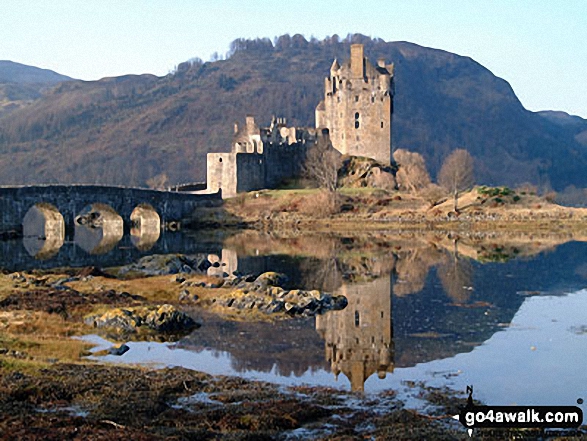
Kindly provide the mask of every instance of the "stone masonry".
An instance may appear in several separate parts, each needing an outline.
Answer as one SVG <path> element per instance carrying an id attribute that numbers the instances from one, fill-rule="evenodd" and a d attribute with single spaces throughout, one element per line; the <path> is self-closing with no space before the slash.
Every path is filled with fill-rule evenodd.
<path id="1" fill-rule="evenodd" d="M 362 156 L 372 158 L 384 164 L 392 164 L 392 143 L 393 84 L 394 64 L 385 65 L 385 59 L 379 59 L 377 66 L 373 66 L 364 55 L 364 48 L 362 44 L 352 44 L 351 49 L 351 59 L 341 66 L 336 59 L 332 64 L 329 77 L 325 78 L 325 89 L 324 100 L 320 102 L 316 109 L 316 127 L 327 127 L 330 132 L 331 141 L 334 147 L 345 155 Z"/>
<path id="2" fill-rule="evenodd" d="M 306 156 L 307 149 L 320 141 L 329 143 L 328 129 L 320 129 L 287 127 L 285 119 L 281 118 L 274 118 L 270 127 L 260 129 L 252 116 L 247 116 L 245 125 L 241 128 L 235 123 L 235 133 L 231 153 L 208 153 L 207 158 L 207 187 L 206 192 L 216 192 L 222 188 L 222 198 L 234 197 L 237 193 L 270 188 L 274 188 L 286 179 L 299 176 Z"/>
<path id="3" fill-rule="evenodd" d="M 207 158 L 207 188 L 199 193 L 214 193 L 221 189 L 223 198 L 233 197 L 238 193 L 275 187 L 285 180 L 298 177 L 302 169 L 308 149 L 318 142 L 326 142 L 345 155 L 361 156 L 372 158 L 384 164 L 392 164 L 392 148 L 391 141 L 393 102 L 393 64 L 386 65 L 383 59 L 379 60 L 377 66 L 373 66 L 364 55 L 363 44 L 352 44 L 351 49 L 351 59 L 341 66 L 336 59 L 333 63 L 329 75 L 325 80 L 324 100 L 316 107 L 316 128 L 288 127 L 284 118 L 274 118 L 269 128 L 258 128 L 253 116 L 247 116 L 245 125 L 241 127 L 236 124 L 230 153 L 208 153 Z"/>

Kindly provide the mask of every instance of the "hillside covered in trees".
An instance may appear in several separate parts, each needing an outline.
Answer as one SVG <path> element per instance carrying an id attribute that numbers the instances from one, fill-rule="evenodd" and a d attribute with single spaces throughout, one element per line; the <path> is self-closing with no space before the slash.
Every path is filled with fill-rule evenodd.
<path id="1" fill-rule="evenodd" d="M 163 77 L 148 75 L 107 78 L 94 82 L 72 81 L 61 82 L 37 96 L 25 96 L 26 102 L 0 113 L 0 184 L 45 183 L 97 183 L 145 186 L 148 180 L 164 172 L 171 183 L 205 181 L 206 152 L 229 151 L 234 121 L 243 121 L 246 114 L 253 114 L 260 124 L 268 124 L 272 115 L 287 117 L 289 125 L 314 126 L 314 108 L 322 97 L 324 80 L 334 59 L 347 60 L 351 41 L 364 43 L 366 55 L 373 61 L 382 56 L 396 65 L 396 94 L 393 138 L 395 147 L 422 153 L 434 178 L 443 161 L 453 149 L 466 148 L 475 159 L 476 182 L 491 185 L 514 185 L 528 181 L 544 188 L 587 187 L 587 121 L 556 112 L 534 113 L 524 109 L 509 84 L 470 58 L 405 42 L 387 42 L 358 35 L 307 41 L 301 36 L 284 35 L 274 40 L 235 40 L 225 60 L 202 63 L 199 59 L 181 63 L 173 73 Z"/>

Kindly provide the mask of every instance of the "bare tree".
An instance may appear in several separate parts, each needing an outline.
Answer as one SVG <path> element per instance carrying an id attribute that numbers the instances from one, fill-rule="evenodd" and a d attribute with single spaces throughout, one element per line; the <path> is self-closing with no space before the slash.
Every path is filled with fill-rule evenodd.
<path id="1" fill-rule="evenodd" d="M 421 154 L 401 149 L 397 149 L 393 155 L 395 160 L 399 166 L 396 176 L 397 183 L 400 189 L 415 192 L 422 190 L 430 185 L 430 177 L 426 168 L 425 161 Z"/>
<path id="2" fill-rule="evenodd" d="M 425 188 L 420 191 L 420 196 L 429 204 L 429 208 L 432 208 L 446 200 L 446 192 L 443 188 L 436 184 L 432 183 Z"/>
<path id="3" fill-rule="evenodd" d="M 474 183 L 474 170 L 473 159 L 469 152 L 463 149 L 456 149 L 445 159 L 438 176 L 438 183 L 449 192 L 453 194 L 454 202 L 454 211 L 458 213 L 458 201 L 459 193 L 469 189 Z"/>
<path id="4" fill-rule="evenodd" d="M 335 192 L 338 185 L 338 173 L 341 163 L 341 154 L 337 150 L 333 148 L 327 137 L 320 137 L 315 145 L 309 148 L 303 167 L 303 175 L 317 186 L 330 192 Z"/>

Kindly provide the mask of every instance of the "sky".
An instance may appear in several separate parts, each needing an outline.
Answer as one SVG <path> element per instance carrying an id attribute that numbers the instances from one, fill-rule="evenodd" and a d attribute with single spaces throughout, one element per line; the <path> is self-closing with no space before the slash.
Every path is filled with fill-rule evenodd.
<path id="1" fill-rule="evenodd" d="M 0 0 L 0 60 L 9 60 L 52 70 L 78 79 L 93 80 L 109 76 L 149 73 L 161 76 L 171 72 L 179 63 L 195 57 L 209 60 L 213 53 L 226 54 L 232 41 L 238 38 L 274 37 L 288 33 L 320 38 L 337 34 L 342 37 L 350 33 L 359 33 L 389 41 L 406 41 L 471 57 L 510 83 L 524 106 L 530 110 L 561 110 L 587 119 L 587 0 L 352 0 L 307 0 L 292 2 L 260 0 Z"/>

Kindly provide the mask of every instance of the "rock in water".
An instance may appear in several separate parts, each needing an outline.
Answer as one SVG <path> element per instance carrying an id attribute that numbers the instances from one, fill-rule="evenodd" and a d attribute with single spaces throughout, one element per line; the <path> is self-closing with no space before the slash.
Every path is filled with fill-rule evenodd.
<path id="1" fill-rule="evenodd" d="M 125 353 L 131 348 L 125 344 L 123 344 L 119 346 L 115 346 L 108 349 L 108 352 L 110 355 L 121 356 Z"/>
<path id="2" fill-rule="evenodd" d="M 143 321 L 140 315 L 136 314 L 133 310 L 129 309 L 116 308 L 107 312 L 100 316 L 92 316 L 85 319 L 85 323 L 93 326 L 97 328 L 111 328 L 123 332 L 136 332 L 137 328 L 141 326 Z"/>

